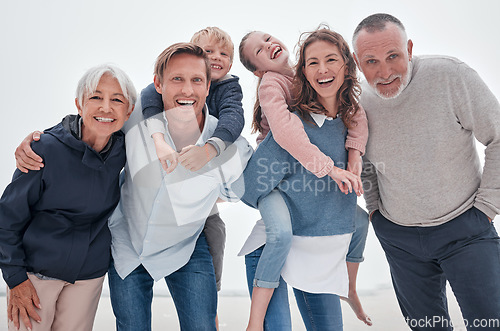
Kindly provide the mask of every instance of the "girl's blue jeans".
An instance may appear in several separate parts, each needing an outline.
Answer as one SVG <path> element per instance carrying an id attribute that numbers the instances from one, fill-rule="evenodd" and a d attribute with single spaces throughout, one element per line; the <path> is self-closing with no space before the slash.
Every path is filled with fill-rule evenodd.
<path id="1" fill-rule="evenodd" d="M 266 228 L 266 244 L 264 247 L 255 271 L 255 275 L 253 279 L 253 286 L 268 288 L 277 288 L 279 284 L 280 275 L 290 249 L 292 237 L 292 228 L 289 210 L 282 196 L 277 190 L 273 190 L 259 201 L 258 207 Z M 358 263 L 363 261 L 363 253 L 365 246 L 369 222 L 368 215 L 364 210 L 357 206 L 355 217 L 356 230 L 352 237 L 346 260 L 350 262 Z"/>
<path id="2" fill-rule="evenodd" d="M 339 297 L 333 294 L 315 294 L 293 289 L 296 301 L 303 320 L 307 330 L 336 331 L 343 329 L 341 307 Z M 279 286 L 275 289 L 267 310 L 264 322 L 264 331 L 291 331 L 292 327 L 288 295 L 288 290 L 286 282 L 280 276 L 279 281 Z M 262 247 L 245 256 L 247 279 L 248 288 L 251 296 L 253 289 L 253 281 L 264 247 Z"/>
<path id="3" fill-rule="evenodd" d="M 280 193 L 275 189 L 266 196 L 260 199 L 258 205 L 266 230 L 266 244 L 263 250 L 258 264 L 254 272 L 253 285 L 257 287 L 272 288 L 278 287 L 281 272 L 289 252 L 291 246 L 292 234 L 292 229 L 289 209 Z"/>

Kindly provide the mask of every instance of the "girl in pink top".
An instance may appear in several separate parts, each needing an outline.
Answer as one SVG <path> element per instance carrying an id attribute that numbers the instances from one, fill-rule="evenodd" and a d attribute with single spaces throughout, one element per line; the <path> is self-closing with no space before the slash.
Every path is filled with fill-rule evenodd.
<path id="1" fill-rule="evenodd" d="M 292 105 L 292 97 L 291 93 L 294 71 L 289 62 L 289 52 L 279 40 L 264 32 L 254 31 L 244 36 L 239 46 L 240 60 L 245 67 L 259 77 L 259 82 L 252 126 L 254 131 L 259 133 L 257 143 L 261 142 L 271 129 L 276 142 L 302 164 L 308 170 L 318 177 L 329 176 L 336 182 L 342 192 L 346 194 L 354 191 L 359 197 L 363 192 L 360 176 L 361 172 L 361 157 L 364 153 L 368 135 L 368 126 L 365 112 L 361 107 L 342 114 L 355 124 L 349 127 L 345 146 L 348 151 L 348 161 L 347 170 L 335 166 L 332 160 L 311 143 L 299 118 L 288 110 L 288 105 Z M 266 311 L 274 290 L 279 284 L 280 273 L 290 249 L 292 234 L 291 222 L 288 209 L 280 193 L 274 190 L 267 196 L 259 200 L 258 207 L 266 227 L 266 244 L 259 261 L 253 282 L 251 310 L 249 324 L 247 330 L 262 330 Z M 356 292 L 356 279 L 359 263 L 347 262 L 350 282 L 348 300 L 360 320 L 371 325 L 369 318 L 364 312 Z M 334 77 L 318 83 L 327 86 L 335 80 L 335 72 Z M 366 240 L 366 231 L 356 231 L 362 236 L 361 241 Z"/>

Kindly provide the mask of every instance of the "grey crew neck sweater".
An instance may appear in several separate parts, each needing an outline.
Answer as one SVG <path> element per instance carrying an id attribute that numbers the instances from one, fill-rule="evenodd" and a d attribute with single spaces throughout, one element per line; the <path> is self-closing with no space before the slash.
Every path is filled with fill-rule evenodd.
<path id="1" fill-rule="evenodd" d="M 500 212 L 500 103 L 474 70 L 458 59 L 442 56 L 413 57 L 413 69 L 411 81 L 404 91 L 395 99 L 385 100 L 376 95 L 364 81 L 361 102 L 367 114 L 370 134 L 364 159 L 365 165 L 362 175 L 367 206 L 370 212 L 377 209 L 388 219 L 397 224 L 408 226 L 433 226 L 442 224 L 454 218 L 474 206 L 491 218 Z M 484 168 L 481 169 L 474 138 L 486 146 Z"/>

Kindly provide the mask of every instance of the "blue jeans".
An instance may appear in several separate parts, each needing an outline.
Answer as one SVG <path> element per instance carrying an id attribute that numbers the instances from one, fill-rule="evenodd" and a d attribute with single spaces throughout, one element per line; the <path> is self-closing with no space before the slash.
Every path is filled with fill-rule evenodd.
<path id="1" fill-rule="evenodd" d="M 255 277 L 253 283 L 254 286 L 268 288 L 274 288 L 278 287 L 281 272 L 291 247 L 292 233 L 291 219 L 289 210 L 283 198 L 277 189 L 275 189 L 266 196 L 260 199 L 258 205 L 266 230 L 266 244 L 255 272 Z"/>
<path id="2" fill-rule="evenodd" d="M 336 331 L 343 330 L 343 324 L 340 300 L 338 295 L 330 294 L 318 294 L 305 292 L 294 288 L 294 293 L 298 307 L 307 330 L 322 331 Z"/>
<path id="3" fill-rule="evenodd" d="M 339 296 L 331 294 L 315 294 L 293 289 L 298 307 L 307 330 L 335 331 L 342 330 L 342 316 Z M 264 322 L 264 330 L 269 331 L 288 331 L 292 330 L 291 319 L 288 297 L 288 290 L 286 282 L 280 277 L 279 282 L 279 286 L 275 289 L 267 310 Z M 247 283 L 251 297 L 253 289 L 253 281 L 255 274 L 264 246 L 245 256 L 245 260 L 247 277 Z"/>
<path id="4" fill-rule="evenodd" d="M 260 199 L 258 205 L 266 230 L 266 244 L 259 261 L 253 282 L 253 286 L 268 288 L 274 288 L 278 287 L 281 272 L 289 252 L 293 235 L 289 210 L 283 198 L 277 189 L 275 189 L 266 196 Z M 356 205 L 355 220 L 356 229 L 352 237 L 346 259 L 348 262 L 361 263 L 364 259 L 363 254 L 366 242 L 369 224 L 368 214 L 360 207 Z"/>
<path id="5" fill-rule="evenodd" d="M 475 208 L 471 208 L 456 218 L 439 226 L 427 227 L 410 227 L 400 226 L 388 220 L 377 211 L 372 215 L 372 224 L 376 234 L 385 252 L 390 268 L 393 284 L 401 310 L 409 326 L 414 330 L 453 330 L 448 312 L 445 287 L 447 279 L 456 297 L 469 330 L 476 330 L 475 322 L 486 322 L 491 319 L 500 320 L 500 240 L 494 227 L 485 214 Z M 500 325 L 490 325 L 490 327 L 476 328 L 482 330 L 500 330 Z M 438 323 L 424 323 L 435 319 Z"/>
<path id="6" fill-rule="evenodd" d="M 365 247 L 368 232 L 369 224 L 369 220 L 368 213 L 358 206 L 356 206 L 355 219 L 355 231 L 352 236 L 346 258 L 346 261 L 350 262 L 359 263 L 364 260 L 363 254 Z"/>
<path id="7" fill-rule="evenodd" d="M 177 271 L 164 277 L 177 310 L 181 330 L 203 330 L 212 331 L 216 330 L 215 320 L 217 305 L 217 294 L 214 270 L 212 260 L 204 234 L 202 233 L 198 239 L 195 249 L 188 263 Z M 117 331 L 151 331 L 151 306 L 153 295 L 153 285 L 154 281 L 142 265 L 138 267 L 123 280 L 119 277 L 112 263 L 108 275 L 111 301 L 116 321 Z"/>

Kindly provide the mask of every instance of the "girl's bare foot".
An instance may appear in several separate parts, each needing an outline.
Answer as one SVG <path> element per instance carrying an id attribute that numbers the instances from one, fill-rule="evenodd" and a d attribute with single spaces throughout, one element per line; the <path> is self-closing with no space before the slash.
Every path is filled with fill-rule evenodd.
<path id="1" fill-rule="evenodd" d="M 372 322 L 369 316 L 365 313 L 363 309 L 359 298 L 357 294 L 357 292 L 352 292 L 350 290 L 347 298 L 343 297 L 339 297 L 348 303 L 356 315 L 359 320 L 363 321 L 366 325 L 371 326 Z"/>

